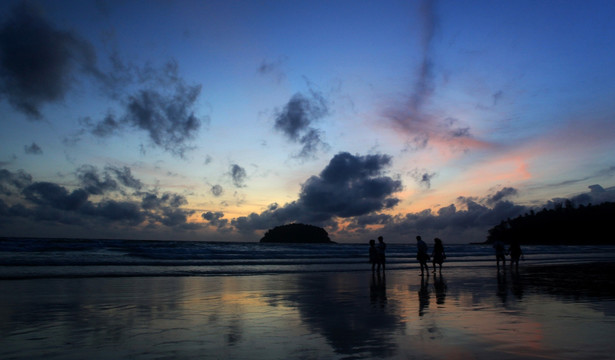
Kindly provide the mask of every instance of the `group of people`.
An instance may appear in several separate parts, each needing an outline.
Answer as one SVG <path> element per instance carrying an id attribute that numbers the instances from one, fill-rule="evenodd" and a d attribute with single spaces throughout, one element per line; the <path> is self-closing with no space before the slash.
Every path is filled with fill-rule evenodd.
<path id="1" fill-rule="evenodd" d="M 518 268 L 519 260 L 523 255 L 519 242 L 513 240 L 510 245 L 508 249 L 505 249 L 504 243 L 498 240 L 493 243 L 493 248 L 495 249 L 496 257 L 496 263 L 499 270 L 501 260 L 504 267 L 506 263 L 506 255 L 510 255 L 511 266 L 515 265 Z"/>
<path id="2" fill-rule="evenodd" d="M 434 247 L 431 256 L 428 253 L 428 245 L 421 239 L 421 235 L 416 237 L 417 243 L 417 260 L 419 261 L 421 268 L 421 275 L 424 275 L 424 271 L 428 273 L 429 269 L 427 262 L 432 259 L 433 268 L 433 272 L 436 273 L 436 265 L 439 265 L 439 270 L 441 273 L 443 260 L 447 258 L 446 257 L 443 244 L 440 238 L 434 238 Z M 369 251 L 369 258 L 372 265 L 372 271 L 380 271 L 380 269 L 385 270 L 386 256 L 385 257 L 386 244 L 384 241 L 382 236 L 378 236 L 378 245 L 373 239 L 369 241 L 370 246 Z"/>
<path id="3" fill-rule="evenodd" d="M 377 246 L 375 240 L 371 239 L 369 242 L 370 246 L 369 251 L 369 258 L 372 265 L 372 271 L 375 271 L 377 266 L 377 270 L 380 271 L 381 267 L 383 271 L 385 270 L 386 258 L 385 256 L 386 244 L 383 240 L 383 236 L 378 236 L 378 244 Z"/>
<path id="4" fill-rule="evenodd" d="M 436 265 L 439 265 L 439 271 L 442 272 L 442 264 L 446 256 L 443 244 L 440 238 L 434 238 L 434 244 L 433 251 L 430 258 L 430 256 L 428 253 L 428 247 L 426 243 L 422 240 L 421 236 L 416 236 L 417 244 L 417 259 L 420 263 L 421 275 L 424 275 L 424 273 L 429 273 L 429 268 L 427 264 L 430 259 L 432 260 L 433 272 L 436 273 Z"/>
<path id="5" fill-rule="evenodd" d="M 428 250 L 428 245 L 422 240 L 421 236 L 416 236 L 417 244 L 417 254 L 416 258 L 420 265 L 421 275 L 422 277 L 425 273 L 429 274 L 429 270 L 428 261 L 431 260 L 433 267 L 433 274 L 437 271 L 436 265 L 438 265 L 441 274 L 443 261 L 447 258 L 442 241 L 438 237 L 434 238 L 434 243 L 433 250 L 430 257 Z M 505 266 L 505 259 L 506 255 L 510 255 L 511 259 L 511 267 L 514 263 L 518 268 L 519 259 L 523 256 L 520 245 L 517 241 L 512 241 L 507 251 L 502 242 L 497 241 L 493 244 L 496 254 L 496 263 L 499 270 L 501 260 Z M 376 271 L 385 270 L 386 257 L 385 256 L 386 245 L 382 236 L 378 236 L 378 245 L 373 239 L 369 241 L 370 246 L 369 251 L 369 258 L 372 265 L 372 271 Z"/>

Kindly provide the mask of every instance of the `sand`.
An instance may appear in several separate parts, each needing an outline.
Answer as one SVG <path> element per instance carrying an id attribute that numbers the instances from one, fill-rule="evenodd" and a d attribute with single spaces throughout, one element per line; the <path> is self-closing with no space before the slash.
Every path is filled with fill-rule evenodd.
<path id="1" fill-rule="evenodd" d="M 487 267 L 458 269 L 438 276 L 420 277 L 416 270 L 390 271 L 383 278 L 364 272 L 287 274 L 250 276 L 44 279 L 0 281 L 0 359 L 365 359 L 380 358 L 403 359 L 610 359 L 615 351 L 615 296 L 612 275 L 615 263 L 531 267 L 502 271 Z"/>

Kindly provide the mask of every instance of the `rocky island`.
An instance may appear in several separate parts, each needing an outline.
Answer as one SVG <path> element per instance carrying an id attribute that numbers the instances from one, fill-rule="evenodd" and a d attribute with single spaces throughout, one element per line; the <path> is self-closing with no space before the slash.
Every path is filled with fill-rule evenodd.
<path id="1" fill-rule="evenodd" d="M 267 231 L 264 236 L 259 242 L 264 243 L 334 243 L 329 237 L 327 232 L 323 228 L 311 225 L 297 223 L 293 223 L 275 227 Z"/>

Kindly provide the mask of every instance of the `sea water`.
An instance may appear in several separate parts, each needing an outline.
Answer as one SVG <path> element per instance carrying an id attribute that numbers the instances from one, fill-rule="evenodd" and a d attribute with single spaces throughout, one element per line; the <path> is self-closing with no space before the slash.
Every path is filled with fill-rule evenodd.
<path id="1" fill-rule="evenodd" d="M 46 278 L 51 277 L 202 276 L 227 276 L 286 273 L 362 271 L 368 269 L 368 244 L 282 244 L 182 241 L 106 240 L 78 239 L 6 238 L 0 240 L 0 279 Z M 523 263 L 528 264 L 551 264 L 615 260 L 615 246 L 543 246 L 523 246 Z M 446 256 L 445 268 L 494 266 L 494 250 L 489 244 L 445 244 Z M 417 268 L 415 243 L 402 244 L 388 244 L 386 254 L 387 270 L 400 270 Z"/>

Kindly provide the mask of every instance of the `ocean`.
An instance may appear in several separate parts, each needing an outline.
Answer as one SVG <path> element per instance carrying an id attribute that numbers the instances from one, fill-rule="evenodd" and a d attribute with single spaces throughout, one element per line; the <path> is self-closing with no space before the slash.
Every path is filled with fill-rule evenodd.
<path id="1" fill-rule="evenodd" d="M 325 272 L 346 272 L 363 271 L 369 269 L 368 258 L 368 244 L 280 244 L 183 241 L 170 241 L 67 239 L 22 238 L 0 238 L 0 279 L 58 278 L 65 277 L 200 276 L 235 276 L 271 274 Z M 534 265 L 547 264 L 615 261 L 615 246 L 537 246 L 523 246 L 524 259 L 521 263 Z M 494 266 L 494 251 L 490 245 L 467 244 L 444 244 L 447 256 L 444 267 L 450 269 Z M 387 270 L 417 269 L 415 243 L 402 244 L 387 244 Z"/>

